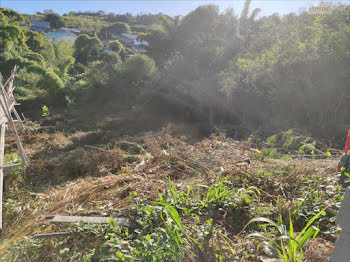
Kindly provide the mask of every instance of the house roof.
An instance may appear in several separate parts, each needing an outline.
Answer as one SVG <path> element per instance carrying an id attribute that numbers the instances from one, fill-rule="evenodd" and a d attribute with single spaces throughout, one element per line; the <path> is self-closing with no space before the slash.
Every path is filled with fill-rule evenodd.
<path id="1" fill-rule="evenodd" d="M 50 29 L 50 23 L 47 21 L 31 20 L 29 20 L 31 24 L 31 26 L 36 27 L 48 29 Z"/>
<path id="2" fill-rule="evenodd" d="M 146 41 L 139 41 L 137 40 L 138 36 L 139 35 L 135 35 L 127 34 L 122 33 L 119 39 L 119 40 L 124 41 L 128 41 L 133 42 L 133 45 L 138 46 L 145 45 L 143 46 L 147 46 L 150 44 Z"/>
<path id="3" fill-rule="evenodd" d="M 134 35 L 122 33 L 120 37 L 121 40 L 133 40 L 131 41 L 137 40 L 138 35 Z"/>

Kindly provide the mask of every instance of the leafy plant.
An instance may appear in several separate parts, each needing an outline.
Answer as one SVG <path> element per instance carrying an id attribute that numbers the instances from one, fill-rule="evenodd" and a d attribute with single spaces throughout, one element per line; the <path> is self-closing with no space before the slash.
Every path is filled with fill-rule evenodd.
<path id="1" fill-rule="evenodd" d="M 165 215 L 164 217 L 161 211 L 160 215 L 164 223 L 164 229 L 168 236 L 169 246 L 169 250 L 172 254 L 175 257 L 176 261 L 183 261 L 185 254 L 185 250 L 192 252 L 186 247 L 186 243 L 190 243 L 192 242 L 199 245 L 197 241 L 189 236 L 187 234 L 183 225 L 179 214 L 175 208 L 167 204 L 159 203 L 161 205 L 165 207 Z"/>
<path id="2" fill-rule="evenodd" d="M 294 136 L 293 135 L 293 130 L 291 129 L 287 131 L 283 134 L 283 135 L 282 139 L 284 140 L 283 148 L 288 149 L 288 147 L 292 145 L 293 143 Z"/>
<path id="3" fill-rule="evenodd" d="M 200 185 L 203 187 L 207 189 L 206 195 L 202 201 L 200 201 L 201 205 L 201 208 L 208 208 L 218 206 L 222 206 L 225 200 L 232 197 L 233 193 L 236 189 L 231 189 L 226 185 L 226 181 L 227 183 L 229 177 L 223 177 L 219 178 L 212 171 L 212 174 L 217 181 L 215 184 L 209 186 L 209 187 L 205 185 Z"/>
<path id="4" fill-rule="evenodd" d="M 316 141 L 310 142 L 309 143 L 306 139 L 306 141 L 304 141 L 303 145 L 300 146 L 298 150 L 300 154 L 301 153 L 312 153 L 310 154 L 314 155 L 316 148 Z"/>
<path id="5" fill-rule="evenodd" d="M 49 110 L 47 106 L 45 105 L 43 105 L 42 108 L 42 116 L 45 117 L 49 116 Z"/>
<path id="6" fill-rule="evenodd" d="M 266 142 L 269 144 L 276 144 L 277 142 L 277 134 L 275 134 L 267 138 Z"/>
<path id="7" fill-rule="evenodd" d="M 258 246 L 259 248 L 261 244 L 273 248 L 281 259 L 286 262 L 297 262 L 302 261 L 303 255 L 303 245 L 310 239 L 316 237 L 319 232 L 318 228 L 312 225 L 315 220 L 321 215 L 325 213 L 326 208 L 318 213 L 309 220 L 306 225 L 299 234 L 295 237 L 294 227 L 290 214 L 289 217 L 289 229 L 283 224 L 282 220 L 282 216 L 280 215 L 277 223 L 268 218 L 262 217 L 255 218 L 250 220 L 247 224 L 242 231 L 249 225 L 256 222 L 262 222 L 265 224 L 259 225 L 265 229 L 272 226 L 273 230 L 266 233 L 259 233 L 255 232 L 247 235 L 246 238 L 255 237 L 259 238 L 263 240 Z"/>

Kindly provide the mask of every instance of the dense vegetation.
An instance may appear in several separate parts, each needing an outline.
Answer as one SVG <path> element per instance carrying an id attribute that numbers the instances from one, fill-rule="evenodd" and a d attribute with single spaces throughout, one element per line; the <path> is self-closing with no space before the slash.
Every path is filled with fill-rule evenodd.
<path id="1" fill-rule="evenodd" d="M 162 99 L 170 100 L 185 111 L 192 122 L 203 122 L 211 126 L 224 124 L 228 130 L 254 130 L 258 128 L 270 131 L 278 129 L 299 128 L 320 137 L 336 137 L 344 133 L 344 126 L 349 119 L 347 103 L 348 92 L 347 83 L 349 75 L 349 8 L 335 8 L 332 13 L 325 15 L 316 15 L 305 12 L 298 15 L 290 14 L 282 17 L 277 14 L 258 18 L 259 10 L 249 11 L 250 1 L 246 1 L 245 7 L 239 17 L 231 10 L 220 13 L 216 5 L 201 6 L 186 16 L 173 18 L 163 15 L 144 15 L 138 16 L 106 14 L 102 12 L 92 13 L 71 13 L 60 16 L 49 11 L 26 17 L 45 20 L 69 27 L 75 27 L 83 31 L 73 48 L 67 43 L 51 43 L 39 34 L 28 30 L 28 26 L 18 26 L 25 20 L 23 16 L 4 8 L 1 13 L 2 27 L 1 59 L 1 71 L 6 77 L 15 62 L 22 68 L 18 77 L 18 96 L 39 95 L 46 93 L 61 95 L 61 101 L 74 101 L 90 89 L 105 89 L 112 94 L 109 98 L 120 99 L 131 107 L 136 101 L 132 99 L 153 96 Z M 134 52 L 128 48 L 121 48 L 115 41 L 120 33 L 139 33 L 139 38 L 149 42 L 144 55 L 124 63 Z M 139 70 L 138 66 L 155 67 L 148 59 L 153 59 L 158 69 L 150 68 Z M 103 47 L 110 43 L 114 52 L 106 52 Z"/>
<path id="2" fill-rule="evenodd" d="M 249 238 L 249 233 L 272 240 L 279 237 L 285 241 L 275 249 L 285 261 L 323 261 L 329 254 L 338 233 L 334 220 L 344 191 L 335 180 L 337 150 L 328 148 L 334 142 L 343 141 L 350 115 L 348 107 L 350 69 L 350 9 L 340 5 L 328 14 L 317 15 L 306 12 L 281 16 L 277 14 L 259 18 L 260 9 L 250 10 L 251 1 L 247 0 L 240 15 L 229 9 L 221 13 L 216 5 L 201 6 L 184 16 L 112 14 L 101 12 L 71 12 L 62 16 L 50 11 L 33 15 L 23 15 L 6 8 L 0 8 L 0 71 L 6 79 L 15 64 L 20 66 L 15 82 L 17 98 L 29 120 L 26 124 L 27 134 L 23 134 L 24 146 L 32 161 L 27 169 L 14 169 L 5 182 L 4 219 L 0 255 L 6 261 L 262 261 L 271 250 L 263 251 L 257 239 Z M 130 223 L 120 227 L 114 222 L 101 226 L 74 224 L 64 229 L 72 234 L 63 238 L 34 240 L 30 236 L 36 233 L 61 231 L 60 226 L 43 222 L 44 215 L 60 214 L 126 217 Z M 73 27 L 81 31 L 73 46 L 70 42 L 51 42 L 41 34 L 31 31 L 29 19 L 50 21 L 52 28 Z M 140 49 L 124 46 L 118 39 L 122 33 L 138 34 L 138 41 L 146 41 L 150 44 Z M 296 244 L 292 232 L 300 232 L 312 218 L 317 218 L 307 232 L 320 238 Z M 280 230 L 274 230 L 266 225 L 247 224 L 256 217 Z M 16 163 L 18 156 L 14 153 L 6 155 L 8 163 Z M 10 140 L 5 150 L 16 152 Z M 283 248 L 289 248 L 288 255 L 283 254 Z M 238 143 L 232 138 L 245 138 Z M 317 140 L 327 141 L 327 147 Z"/>

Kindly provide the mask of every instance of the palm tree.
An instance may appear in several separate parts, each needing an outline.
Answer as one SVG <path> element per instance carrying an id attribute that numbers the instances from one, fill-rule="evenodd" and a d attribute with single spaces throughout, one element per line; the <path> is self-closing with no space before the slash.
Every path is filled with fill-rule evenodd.
<path id="1" fill-rule="evenodd" d="M 261 11 L 261 9 L 257 8 L 252 11 L 250 17 L 249 14 L 249 10 L 251 2 L 251 0 L 246 0 L 239 20 L 239 34 L 243 41 L 245 48 L 248 45 L 251 38 L 251 36 L 254 30 L 255 20 L 258 15 Z"/>

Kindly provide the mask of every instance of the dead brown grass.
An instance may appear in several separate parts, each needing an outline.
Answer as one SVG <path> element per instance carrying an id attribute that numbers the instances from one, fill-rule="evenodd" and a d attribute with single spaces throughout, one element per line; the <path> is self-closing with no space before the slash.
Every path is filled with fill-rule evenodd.
<path id="1" fill-rule="evenodd" d="M 147 134 L 136 139 L 130 139 L 130 143 L 117 143 L 111 148 L 103 146 L 99 147 L 78 147 L 68 152 L 59 153 L 60 150 L 69 148 L 76 139 L 84 137 L 87 133 L 80 133 L 74 135 L 66 136 L 62 134 L 41 134 L 33 137 L 27 146 L 31 148 L 31 155 L 40 152 L 57 152 L 55 154 L 39 160 L 34 160 L 28 170 L 26 180 L 34 185 L 35 192 L 32 199 L 27 204 L 15 220 L 6 222 L 2 237 L 6 240 L 1 243 L 0 253 L 15 241 L 26 236 L 41 231 L 45 226 L 44 217 L 48 215 L 61 214 L 77 215 L 98 214 L 103 215 L 118 212 L 129 207 L 133 202 L 135 191 L 140 198 L 151 200 L 156 199 L 158 192 L 163 192 L 165 188 L 164 181 L 170 178 L 178 189 L 185 188 L 191 183 L 199 183 L 203 180 L 210 184 L 215 181 L 211 172 L 221 175 L 231 175 L 234 181 L 253 186 L 257 186 L 261 192 L 261 201 L 274 204 L 276 193 L 278 189 L 285 198 L 277 207 L 277 211 L 286 214 L 291 206 L 289 201 L 300 195 L 299 188 L 305 176 L 317 175 L 327 177 L 333 172 L 333 166 L 337 166 L 335 160 L 293 159 L 289 160 L 269 159 L 262 161 L 253 159 L 256 152 L 251 150 L 248 143 L 235 141 L 222 134 L 212 136 L 194 144 L 187 143 L 185 137 L 174 138 L 168 134 L 161 134 L 157 136 Z M 306 251 L 308 261 L 318 261 L 328 255 L 332 243 L 319 241 L 309 245 Z M 234 221 L 229 217 L 221 217 L 220 222 L 229 232 L 239 232 L 247 218 L 239 221 Z M 275 171 L 273 179 L 258 180 L 256 177 L 262 169 Z M 319 252 L 318 256 L 311 257 L 313 252 Z"/>

